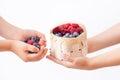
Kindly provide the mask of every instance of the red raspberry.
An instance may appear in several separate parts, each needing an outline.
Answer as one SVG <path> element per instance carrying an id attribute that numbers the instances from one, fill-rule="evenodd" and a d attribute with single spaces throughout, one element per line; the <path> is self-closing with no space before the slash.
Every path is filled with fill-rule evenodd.
<path id="1" fill-rule="evenodd" d="M 33 45 L 34 41 L 35 40 L 30 40 L 26 43 Z"/>
<path id="2" fill-rule="evenodd" d="M 79 33 L 83 32 L 83 30 L 78 24 L 74 23 L 67 23 L 56 27 L 53 31 L 53 33 L 58 33 L 59 31 L 62 35 L 62 36 L 66 34 L 67 33 L 73 34 L 74 32 L 78 32 Z"/>
<path id="3" fill-rule="evenodd" d="M 62 29 L 61 31 L 62 35 L 63 35 L 68 32 L 66 29 Z"/>
<path id="4" fill-rule="evenodd" d="M 70 28 L 68 27 L 72 25 L 69 23 L 65 24 L 62 26 L 66 29 Z"/>
<path id="5" fill-rule="evenodd" d="M 60 29 L 58 25 L 53 31 L 54 32 L 60 32 Z"/>
<path id="6" fill-rule="evenodd" d="M 72 28 L 72 26 L 69 26 L 67 30 L 67 31 L 71 32 L 70 31 Z"/>
<path id="7" fill-rule="evenodd" d="M 70 31 L 71 35 L 72 34 L 77 30 L 75 28 L 71 28 Z"/>
<path id="8" fill-rule="evenodd" d="M 83 32 L 83 29 L 79 27 L 76 29 L 76 32 L 80 33 Z"/>
<path id="9" fill-rule="evenodd" d="M 64 29 L 63 26 L 59 26 L 60 31 Z"/>
<path id="10" fill-rule="evenodd" d="M 73 23 L 71 24 L 73 28 L 75 28 L 79 27 L 79 25 L 75 23 Z"/>

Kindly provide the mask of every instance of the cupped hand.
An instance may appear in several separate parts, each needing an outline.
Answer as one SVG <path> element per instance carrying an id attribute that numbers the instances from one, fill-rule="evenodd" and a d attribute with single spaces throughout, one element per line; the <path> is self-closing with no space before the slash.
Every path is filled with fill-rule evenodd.
<path id="1" fill-rule="evenodd" d="M 77 69 L 90 70 L 91 68 L 90 62 L 90 58 L 84 57 L 71 57 L 65 54 L 63 55 L 64 59 L 63 61 L 60 60 L 56 58 L 52 55 L 52 52 L 51 54 L 46 56 L 46 58 L 56 63 L 66 67 L 69 68 Z"/>
<path id="2" fill-rule="evenodd" d="M 46 46 L 46 39 L 44 34 L 35 30 L 29 30 L 31 29 L 23 30 L 25 29 L 20 29 L 19 31 L 14 34 L 14 36 L 11 36 L 11 39 L 14 40 L 21 40 L 21 41 L 25 39 L 29 38 L 33 36 L 41 38 L 40 39 L 40 40 L 39 44 L 45 46 Z"/>
<path id="3" fill-rule="evenodd" d="M 42 45 L 40 50 L 36 47 L 29 44 L 27 44 L 23 42 L 17 40 L 13 40 L 11 44 L 11 51 L 15 53 L 16 53 L 16 55 L 20 57 L 23 61 L 27 62 L 38 61 L 42 59 L 46 54 L 47 52 L 47 48 L 46 48 L 43 46 Z M 33 53 L 28 53 L 30 52 L 35 52 Z"/>

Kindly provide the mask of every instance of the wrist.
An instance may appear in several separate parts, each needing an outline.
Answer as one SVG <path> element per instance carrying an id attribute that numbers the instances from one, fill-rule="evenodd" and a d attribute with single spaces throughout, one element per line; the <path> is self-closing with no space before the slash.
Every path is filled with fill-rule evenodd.
<path id="1" fill-rule="evenodd" d="M 12 41 L 13 40 L 0 40 L 0 51 L 11 51 Z"/>
<path id="2" fill-rule="evenodd" d="M 11 51 L 12 43 L 13 45 L 13 40 L 6 40 L 6 49 L 7 51 Z"/>
<path id="3" fill-rule="evenodd" d="M 99 68 L 104 67 L 104 63 L 102 61 L 101 63 L 101 59 L 100 61 L 97 57 L 92 57 L 94 58 L 89 58 L 89 62 L 90 70 L 98 69 Z"/>

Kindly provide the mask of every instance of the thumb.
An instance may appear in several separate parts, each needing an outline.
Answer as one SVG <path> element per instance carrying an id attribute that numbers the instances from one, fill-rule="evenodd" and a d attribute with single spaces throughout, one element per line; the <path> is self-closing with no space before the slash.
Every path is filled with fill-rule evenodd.
<path id="1" fill-rule="evenodd" d="M 28 43 L 27 47 L 27 51 L 34 52 L 38 52 L 40 50 L 38 48 L 32 45 L 29 45 Z"/>

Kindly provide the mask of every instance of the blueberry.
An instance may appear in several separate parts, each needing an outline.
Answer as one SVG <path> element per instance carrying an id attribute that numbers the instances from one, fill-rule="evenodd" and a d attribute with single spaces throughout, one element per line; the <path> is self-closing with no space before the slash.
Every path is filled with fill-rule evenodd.
<path id="1" fill-rule="evenodd" d="M 53 34 L 57 34 L 59 32 L 53 32 Z"/>
<path id="2" fill-rule="evenodd" d="M 69 38 L 72 38 L 75 37 L 71 34 L 70 33 Z"/>
<path id="3" fill-rule="evenodd" d="M 32 36 L 31 39 L 32 40 L 36 40 L 36 37 Z"/>
<path id="4" fill-rule="evenodd" d="M 59 32 L 55 34 L 56 36 L 61 37 L 62 37 L 62 34 Z"/>
<path id="5" fill-rule="evenodd" d="M 36 47 L 39 48 L 40 51 L 40 45 L 38 44 L 37 43 Z"/>
<path id="6" fill-rule="evenodd" d="M 74 32 L 73 35 L 75 37 L 76 37 L 80 34 L 78 32 Z"/>
<path id="7" fill-rule="evenodd" d="M 41 40 L 40 39 L 39 37 L 35 37 L 33 36 L 24 40 L 21 40 L 24 42 L 32 45 L 40 49 L 40 45 L 37 43 Z M 35 52 L 27 51 L 30 53 L 37 53 Z"/>
<path id="8" fill-rule="evenodd" d="M 31 37 L 26 39 L 29 40 L 27 41 L 31 40 Z"/>
<path id="9" fill-rule="evenodd" d="M 62 37 L 68 38 L 70 34 L 71 33 L 67 33 Z"/>
<path id="10" fill-rule="evenodd" d="M 33 46 L 35 46 L 40 49 L 40 45 L 37 43 L 33 43 Z"/>
<path id="11" fill-rule="evenodd" d="M 37 36 L 35 41 L 37 44 L 40 40 L 39 36 L 38 38 Z"/>
<path id="12" fill-rule="evenodd" d="M 33 46 L 37 46 L 38 43 L 34 42 L 36 43 L 33 43 Z"/>

